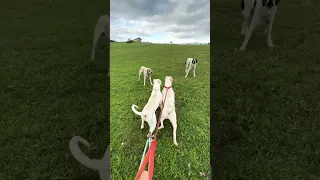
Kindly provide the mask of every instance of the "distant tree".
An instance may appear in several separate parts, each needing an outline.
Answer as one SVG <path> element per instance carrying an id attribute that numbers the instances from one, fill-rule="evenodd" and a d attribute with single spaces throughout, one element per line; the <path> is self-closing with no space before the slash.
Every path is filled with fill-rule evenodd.
<path id="1" fill-rule="evenodd" d="M 132 41 L 129 37 L 127 41 L 125 42 L 127 43 L 133 43 L 133 39 Z"/>
<path id="2" fill-rule="evenodd" d="M 172 41 L 170 41 L 170 44 L 172 44 Z"/>
<path id="3" fill-rule="evenodd" d="M 110 40 L 110 42 L 117 42 L 114 40 Z"/>

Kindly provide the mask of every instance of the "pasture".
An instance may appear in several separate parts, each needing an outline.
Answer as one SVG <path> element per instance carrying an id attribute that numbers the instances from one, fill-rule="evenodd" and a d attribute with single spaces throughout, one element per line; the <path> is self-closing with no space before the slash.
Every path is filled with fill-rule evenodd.
<path id="1" fill-rule="evenodd" d="M 108 53 L 107 42 L 101 42 L 97 54 L 97 59 L 94 63 L 90 61 L 93 33 L 93 28 L 99 16 L 109 12 L 106 1 L 100 1 L 100 5 L 94 5 L 89 1 L 64 1 L 60 0 L 50 1 L 38 1 L 34 0 L 20 1 L 3 1 L 0 8 L 1 13 L 0 44 L 1 53 L 0 58 L 0 158 L 0 179 L 10 180 L 25 179 L 37 180 L 42 179 L 54 180 L 71 179 L 75 180 L 86 179 L 99 179 L 98 173 L 84 167 L 75 160 L 71 154 L 68 145 L 69 141 L 74 134 L 84 137 L 92 145 L 93 149 L 81 148 L 90 158 L 101 158 L 109 142 L 108 121 L 108 99 L 109 89 L 107 77 L 108 61 Z"/>
<path id="2" fill-rule="evenodd" d="M 161 79 L 162 83 L 161 90 L 163 87 L 165 75 L 171 75 L 173 78 L 173 88 L 175 92 L 175 100 L 178 126 L 177 131 L 177 140 L 180 146 L 176 147 L 173 143 L 172 138 L 172 127 L 169 120 L 164 121 L 164 129 L 159 130 L 158 142 L 155 154 L 155 164 L 154 179 L 209 179 L 209 159 L 210 107 L 209 95 L 210 91 L 210 49 L 209 45 L 182 45 L 135 43 L 131 44 L 123 43 L 111 43 L 110 52 L 110 89 L 110 125 L 111 175 L 111 179 L 118 180 L 134 179 L 139 167 L 149 127 L 146 122 L 143 130 L 140 129 L 141 122 L 141 118 L 132 112 L 131 105 L 136 103 L 140 111 L 147 102 L 152 90 L 150 82 L 146 80 L 146 87 L 143 86 L 143 76 L 138 82 L 138 73 L 141 66 L 151 67 L 153 71 L 152 78 L 156 78 Z M 187 57 L 194 57 L 198 58 L 198 63 L 195 78 L 190 72 L 188 77 L 184 79 L 185 73 L 185 66 L 184 62 Z M 204 172 L 207 176 L 201 177 L 200 172 Z M 158 120 L 160 113 L 157 113 Z"/>
<path id="3" fill-rule="evenodd" d="M 253 35 L 245 52 L 234 52 L 234 48 L 239 48 L 244 38 L 240 33 L 243 19 L 239 3 L 232 0 L 215 0 L 211 5 L 212 33 L 211 38 L 211 71 L 212 109 L 213 113 L 211 137 L 213 158 L 213 179 L 279 179 L 284 180 L 301 179 L 320 179 L 319 167 L 320 163 L 320 130 L 320 113 L 319 109 L 320 105 L 320 58 L 320 17 L 319 12 L 320 2 L 315 0 L 297 1 L 293 0 L 281 1 L 276 16 L 273 31 L 273 40 L 275 47 L 272 51 L 267 46 L 265 36 L 258 35 L 262 30 L 256 30 Z"/>

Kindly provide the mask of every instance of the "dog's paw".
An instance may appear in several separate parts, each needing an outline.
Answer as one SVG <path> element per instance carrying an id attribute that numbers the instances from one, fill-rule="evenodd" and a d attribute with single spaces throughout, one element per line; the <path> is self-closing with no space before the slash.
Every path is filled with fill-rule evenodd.
<path id="1" fill-rule="evenodd" d="M 164 127 L 165 126 L 161 126 L 157 129 L 163 129 Z"/>
<path id="2" fill-rule="evenodd" d="M 142 125 L 141 128 L 142 129 L 145 127 Z"/>
<path id="3" fill-rule="evenodd" d="M 271 43 L 269 43 L 268 46 L 269 48 L 273 48 L 275 46 Z"/>
<path id="4" fill-rule="evenodd" d="M 175 142 L 174 145 L 178 146 L 178 144 L 179 143 Z"/>
<path id="5" fill-rule="evenodd" d="M 238 49 L 241 51 L 245 51 L 246 48 L 242 46 Z"/>

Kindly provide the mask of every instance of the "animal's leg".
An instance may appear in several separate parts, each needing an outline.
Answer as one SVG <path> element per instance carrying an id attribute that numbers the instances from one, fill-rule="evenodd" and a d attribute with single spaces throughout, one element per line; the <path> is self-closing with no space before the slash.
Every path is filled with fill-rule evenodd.
<path id="1" fill-rule="evenodd" d="M 272 35 L 271 37 L 272 32 L 272 28 L 275 15 L 275 14 L 277 7 L 272 7 L 272 9 L 270 9 L 270 11 L 268 15 L 267 26 L 267 42 L 268 46 L 272 48 L 273 47 L 274 47 L 272 40 Z"/>
<path id="2" fill-rule="evenodd" d="M 251 11 L 253 7 L 253 4 L 249 1 L 244 0 L 243 8 L 242 12 L 244 19 L 243 23 L 242 24 L 242 28 L 241 33 L 242 35 L 246 35 L 247 31 L 252 19 L 252 16 Z"/>
<path id="3" fill-rule="evenodd" d="M 162 115 L 160 120 L 161 124 L 159 128 L 160 129 L 164 128 L 163 121 L 164 121 L 164 117 Z M 162 109 L 162 113 L 164 110 L 165 109 Z"/>
<path id="4" fill-rule="evenodd" d="M 144 127 L 144 121 L 141 117 L 141 129 L 145 128 Z"/>
<path id="5" fill-rule="evenodd" d="M 177 147 L 178 145 L 176 138 L 177 124 L 176 113 L 175 113 L 171 115 L 173 116 L 169 118 L 171 119 L 169 119 L 171 122 L 173 129 L 173 142 Z"/>
<path id="6" fill-rule="evenodd" d="M 141 73 L 144 72 L 140 69 L 139 71 L 139 75 L 138 80 L 140 80 Z"/>
<path id="7" fill-rule="evenodd" d="M 153 85 L 152 81 L 151 80 L 151 73 L 149 76 L 150 84 Z"/>
<path id="8" fill-rule="evenodd" d="M 196 64 L 195 64 L 193 69 L 193 73 L 194 77 L 196 77 L 195 72 L 196 68 Z"/>
<path id="9" fill-rule="evenodd" d="M 190 70 L 190 66 L 189 66 L 186 72 L 185 79 L 187 77 Z"/>
<path id="10" fill-rule="evenodd" d="M 93 42 L 92 53 L 91 60 L 94 60 L 95 59 L 96 47 L 100 37 L 101 33 L 101 31 L 97 28 L 99 27 L 95 27 Z"/>
<path id="11" fill-rule="evenodd" d="M 147 74 L 144 72 L 144 85 L 145 87 L 145 83 Z"/>
<path id="12" fill-rule="evenodd" d="M 256 11 L 254 15 L 248 30 L 246 33 L 245 38 L 240 48 L 241 51 L 244 51 L 245 50 L 248 43 L 251 37 L 253 32 L 259 21 L 259 16 L 258 16 L 260 12 L 259 13 L 259 9 L 256 9 Z"/>

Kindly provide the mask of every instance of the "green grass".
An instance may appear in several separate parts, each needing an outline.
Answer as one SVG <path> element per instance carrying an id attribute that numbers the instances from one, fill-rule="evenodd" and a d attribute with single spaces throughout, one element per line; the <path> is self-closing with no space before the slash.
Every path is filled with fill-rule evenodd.
<path id="1" fill-rule="evenodd" d="M 40 179 L 99 179 L 97 172 L 88 169 L 79 164 L 72 156 L 68 147 L 69 141 L 73 135 L 80 135 L 89 141 L 94 148 L 90 150 L 83 149 L 88 155 L 94 158 L 101 158 L 109 142 L 107 102 L 108 102 L 107 61 L 107 43 L 102 43 L 98 50 L 96 63 L 90 61 L 93 32 L 93 28 L 99 16 L 109 12 L 106 1 L 100 1 L 100 5 L 94 5 L 89 1 L 67 1 L 57 0 L 53 1 L 33 0 L 26 1 L 3 1 L 0 8 L 1 13 L 0 44 L 1 53 L 0 58 L 0 148 L 0 179 L 10 180 L 25 179 L 35 180 Z"/>
<path id="2" fill-rule="evenodd" d="M 142 109 L 147 101 L 153 88 L 148 81 L 145 87 L 143 85 L 143 80 L 138 81 L 138 76 L 139 68 L 143 65 L 153 69 L 153 78 L 160 78 L 163 84 L 166 75 L 170 75 L 174 78 L 173 85 L 175 93 L 177 117 L 178 121 L 177 138 L 179 148 L 174 145 L 172 139 L 172 127 L 169 120 L 164 121 L 165 128 L 159 131 L 159 137 L 155 157 L 155 166 L 154 179 L 209 179 L 209 140 L 210 126 L 209 122 L 210 103 L 209 99 L 210 81 L 209 45 L 168 45 L 136 43 L 132 44 L 120 43 L 111 43 L 110 58 L 111 71 L 110 76 L 111 95 L 110 104 L 111 105 L 110 114 L 111 172 L 111 178 L 116 180 L 125 179 L 134 179 L 139 167 L 149 127 L 146 122 L 143 130 L 140 129 L 141 121 L 140 117 L 134 114 L 131 109 L 131 104 L 136 104 Z M 185 67 L 184 62 L 187 57 L 197 57 L 199 61 L 195 79 L 191 73 L 185 80 Z M 207 177 L 200 177 L 199 172 L 205 172 Z M 188 168 L 189 162 L 191 166 Z"/>
<path id="3" fill-rule="evenodd" d="M 234 48 L 239 48 L 244 38 L 240 33 L 243 19 L 240 9 L 240 2 L 236 3 L 231 0 L 216 0 L 211 4 L 213 21 L 211 25 L 212 35 L 211 46 L 212 50 L 211 59 L 211 82 L 213 95 L 212 100 L 214 118 L 212 123 L 216 125 L 211 133 L 212 137 L 213 167 L 214 179 L 279 179 L 283 180 L 304 179 L 320 179 L 319 167 L 320 163 L 320 118 L 320 95 L 320 58 L 320 18 L 319 14 L 320 2 L 315 0 L 305 1 L 297 1 L 293 0 L 281 1 L 274 24 L 273 35 L 273 40 L 276 47 L 271 51 L 266 44 L 266 37 L 258 35 L 256 30 L 249 43 L 245 53 L 234 53 Z"/>

